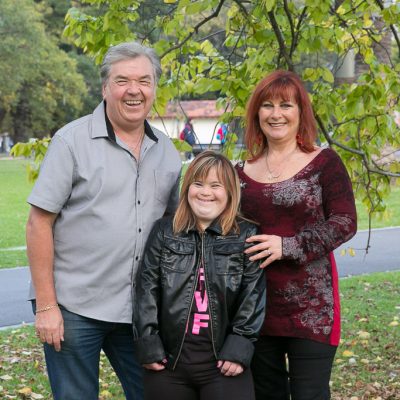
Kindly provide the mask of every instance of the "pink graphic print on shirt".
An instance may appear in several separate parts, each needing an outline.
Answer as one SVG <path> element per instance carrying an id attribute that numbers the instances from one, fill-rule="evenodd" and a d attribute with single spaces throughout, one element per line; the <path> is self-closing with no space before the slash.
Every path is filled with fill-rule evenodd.
<path id="1" fill-rule="evenodd" d="M 201 328 L 208 328 L 208 322 L 209 318 L 208 309 L 208 299 L 205 285 L 204 268 L 200 268 L 197 286 L 194 296 L 195 303 L 193 317 L 192 334 L 199 335 Z"/>

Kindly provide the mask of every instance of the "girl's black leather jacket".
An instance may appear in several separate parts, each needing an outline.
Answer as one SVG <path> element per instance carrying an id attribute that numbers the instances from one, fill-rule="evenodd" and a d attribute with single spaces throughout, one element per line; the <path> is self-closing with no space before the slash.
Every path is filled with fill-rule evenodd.
<path id="1" fill-rule="evenodd" d="M 219 225 L 214 223 L 202 234 L 195 230 L 174 235 L 172 228 L 172 218 L 163 218 L 156 223 L 149 237 L 140 269 L 137 276 L 134 294 L 134 314 L 133 327 L 138 358 L 141 364 L 157 362 L 167 359 L 167 368 L 174 369 L 178 361 L 182 347 L 199 271 L 200 261 L 203 257 L 203 263 L 210 315 L 212 344 L 216 359 L 240 363 L 245 367 L 249 366 L 254 351 L 253 346 L 264 319 L 265 305 L 265 284 L 264 271 L 259 268 L 259 262 L 252 262 L 243 251 L 251 245 L 245 243 L 246 238 L 257 233 L 257 226 L 239 218 L 240 234 L 233 233 L 223 236 Z"/>

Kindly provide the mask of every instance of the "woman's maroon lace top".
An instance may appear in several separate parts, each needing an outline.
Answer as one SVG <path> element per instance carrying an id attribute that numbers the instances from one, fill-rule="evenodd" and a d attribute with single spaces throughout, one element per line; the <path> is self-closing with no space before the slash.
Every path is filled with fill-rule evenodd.
<path id="1" fill-rule="evenodd" d="M 285 336 L 312 339 L 320 342 L 338 345 L 340 337 L 340 309 L 338 287 L 338 278 L 333 250 L 351 238 L 356 233 L 356 208 L 351 183 L 345 167 L 336 152 L 329 148 L 323 150 L 305 167 L 290 179 L 275 183 L 258 183 L 243 173 L 243 162 L 236 164 L 242 187 L 242 213 L 247 217 L 260 223 L 261 233 L 282 236 L 283 258 L 266 267 L 267 295 L 267 305 L 266 316 L 261 335 Z"/>

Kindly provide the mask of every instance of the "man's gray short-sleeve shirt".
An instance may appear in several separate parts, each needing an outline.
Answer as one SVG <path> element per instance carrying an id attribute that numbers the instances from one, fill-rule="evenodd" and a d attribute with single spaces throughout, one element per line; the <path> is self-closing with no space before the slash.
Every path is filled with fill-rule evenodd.
<path id="1" fill-rule="evenodd" d="M 112 141 L 107 132 L 104 103 L 100 103 L 93 114 L 72 122 L 58 131 L 52 140 L 42 165 L 39 177 L 28 199 L 30 204 L 58 215 L 54 225 L 54 272 L 57 301 L 70 311 L 83 316 L 105 321 L 130 323 L 132 319 L 132 285 L 147 237 L 155 221 L 167 212 L 173 212 L 177 204 L 179 178 L 181 163 L 179 155 L 172 143 L 164 134 L 145 123 L 146 131 L 138 163 L 127 147 L 116 138 Z"/>

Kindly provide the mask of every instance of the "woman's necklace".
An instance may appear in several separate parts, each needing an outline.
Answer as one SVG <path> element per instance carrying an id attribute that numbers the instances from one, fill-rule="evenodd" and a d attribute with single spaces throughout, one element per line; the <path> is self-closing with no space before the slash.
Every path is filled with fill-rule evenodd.
<path id="1" fill-rule="evenodd" d="M 271 170 L 269 166 L 268 159 L 268 150 L 266 153 L 265 162 L 266 160 L 267 174 L 267 178 L 269 181 L 273 181 L 278 179 L 282 174 L 285 171 L 286 167 L 289 163 L 289 161 L 294 153 L 297 151 L 297 145 L 296 148 L 290 153 L 285 157 L 285 164 L 281 169 L 280 167 L 280 172 L 276 172 Z"/>

